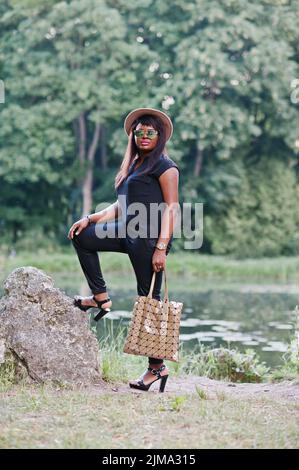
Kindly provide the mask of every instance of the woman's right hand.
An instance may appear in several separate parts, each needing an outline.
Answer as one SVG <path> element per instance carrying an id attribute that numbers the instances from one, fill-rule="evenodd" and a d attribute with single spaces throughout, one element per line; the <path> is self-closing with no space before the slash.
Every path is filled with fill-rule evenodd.
<path id="1" fill-rule="evenodd" d="M 89 221 L 87 217 L 85 217 L 81 219 L 73 224 L 70 229 L 68 233 L 68 237 L 69 239 L 73 239 L 74 234 L 77 235 L 79 235 L 81 231 L 89 225 Z"/>

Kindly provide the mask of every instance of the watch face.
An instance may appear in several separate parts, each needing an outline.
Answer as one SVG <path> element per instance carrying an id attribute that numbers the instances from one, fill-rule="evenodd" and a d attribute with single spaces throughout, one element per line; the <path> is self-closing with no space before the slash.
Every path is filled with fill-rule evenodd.
<path id="1" fill-rule="evenodd" d="M 165 243 L 161 242 L 157 244 L 157 247 L 161 249 L 165 249 L 167 246 Z"/>

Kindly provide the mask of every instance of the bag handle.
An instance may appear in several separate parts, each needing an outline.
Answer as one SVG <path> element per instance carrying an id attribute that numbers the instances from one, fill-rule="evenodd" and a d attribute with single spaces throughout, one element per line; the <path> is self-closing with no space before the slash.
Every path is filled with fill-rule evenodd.
<path id="1" fill-rule="evenodd" d="M 169 303 L 168 290 L 166 272 L 166 268 L 164 268 L 164 270 L 162 272 L 164 271 L 164 299 L 163 299 L 165 303 Z M 149 293 L 147 297 L 152 298 L 152 295 L 156 277 L 156 271 L 153 271 L 153 273 L 150 288 Z"/>

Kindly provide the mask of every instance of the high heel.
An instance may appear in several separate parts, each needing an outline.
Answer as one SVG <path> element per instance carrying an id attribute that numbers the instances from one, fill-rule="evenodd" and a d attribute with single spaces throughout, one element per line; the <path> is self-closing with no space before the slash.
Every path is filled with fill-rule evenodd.
<path id="1" fill-rule="evenodd" d="M 161 377 L 161 381 L 160 385 L 159 392 L 162 392 L 160 393 L 164 392 L 165 386 L 166 386 L 166 382 L 168 378 L 168 375 L 163 376 Z"/>
<path id="2" fill-rule="evenodd" d="M 151 385 L 155 382 L 159 380 L 161 380 L 159 391 L 161 393 L 163 393 L 165 389 L 166 383 L 169 375 L 168 374 L 163 376 L 161 376 L 161 372 L 167 367 L 163 364 L 159 369 L 154 369 L 150 367 L 148 367 L 148 372 L 149 370 L 152 374 L 157 376 L 157 378 L 149 384 L 145 385 L 142 379 L 138 380 L 137 384 L 129 383 L 129 386 L 132 388 L 141 390 L 146 391 L 148 391 Z"/>
<path id="3" fill-rule="evenodd" d="M 111 300 L 111 299 L 112 298 L 108 297 L 107 298 L 102 300 L 97 300 L 94 295 L 93 298 L 100 310 L 94 318 L 95 322 L 99 320 L 104 316 L 112 310 L 109 308 L 101 308 L 101 306 Z M 90 305 L 91 306 L 86 305 L 88 306 L 82 304 L 82 298 L 75 298 L 74 301 L 74 305 L 78 307 L 83 311 L 87 311 L 92 308 L 96 308 L 97 307 Z"/>

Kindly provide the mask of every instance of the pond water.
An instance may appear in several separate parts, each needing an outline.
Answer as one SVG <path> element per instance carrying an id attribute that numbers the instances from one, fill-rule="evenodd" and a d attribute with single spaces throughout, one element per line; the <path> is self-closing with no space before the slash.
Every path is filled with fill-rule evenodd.
<path id="1" fill-rule="evenodd" d="M 180 338 L 185 351 L 193 349 L 201 343 L 212 348 L 221 346 L 228 347 L 244 352 L 250 348 L 256 352 L 260 360 L 265 362 L 267 366 L 272 367 L 280 365 L 283 361 L 283 354 L 287 351 L 287 347 L 293 337 L 296 323 L 296 317 L 294 310 L 299 301 L 299 290 L 285 286 L 248 286 L 244 285 L 235 288 L 222 286 L 218 287 L 210 285 L 199 291 L 179 292 L 177 287 L 170 299 L 184 302 L 180 333 Z M 113 329 L 114 335 L 128 326 L 130 321 L 133 303 L 136 296 L 136 289 L 123 290 L 118 288 L 117 290 L 110 289 L 109 294 L 113 301 L 113 310 L 99 323 L 92 322 L 97 328 L 99 339 L 105 337 Z M 66 287 L 65 291 L 71 296 L 78 292 Z"/>

